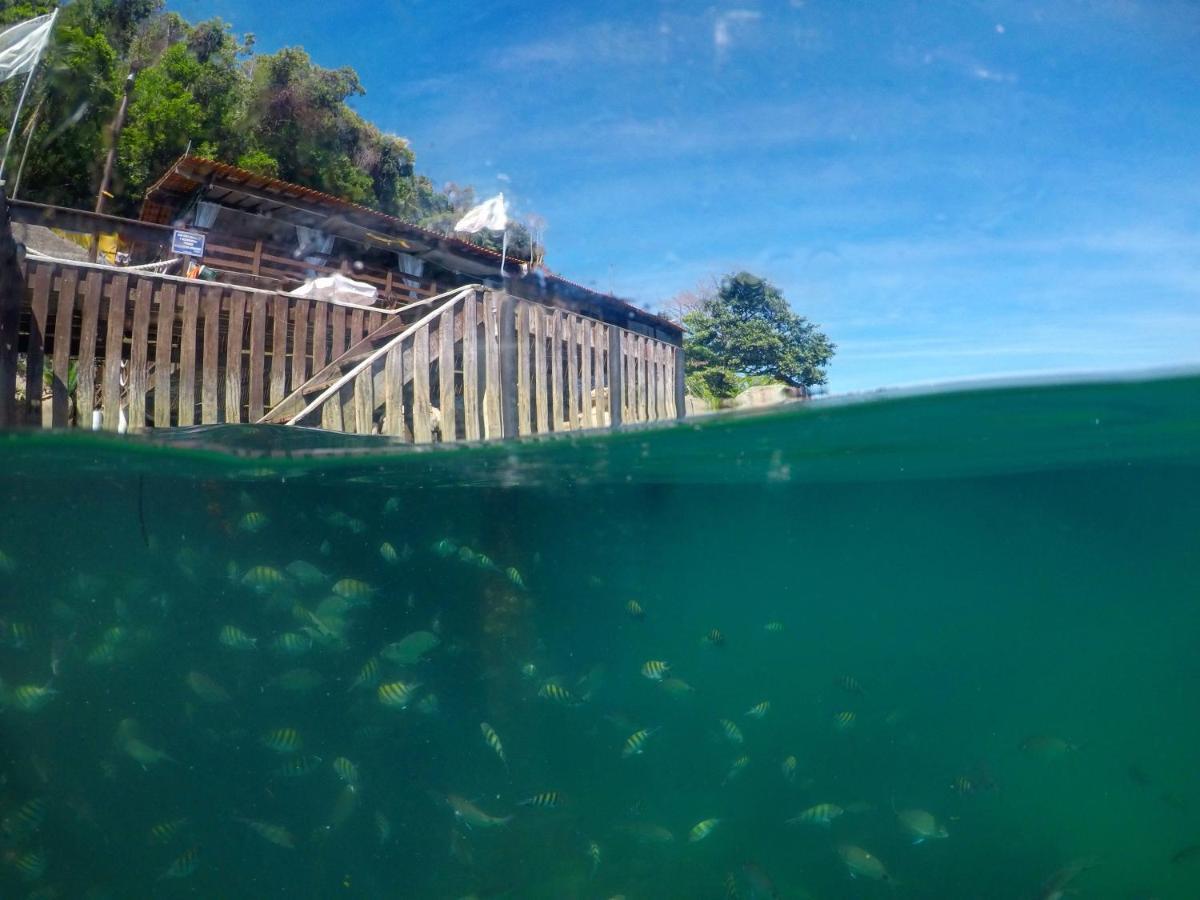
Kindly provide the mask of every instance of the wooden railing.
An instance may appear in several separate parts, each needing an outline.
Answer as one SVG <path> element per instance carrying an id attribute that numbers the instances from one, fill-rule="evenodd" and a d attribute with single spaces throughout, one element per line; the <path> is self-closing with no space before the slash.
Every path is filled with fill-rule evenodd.
<path id="1" fill-rule="evenodd" d="M 226 234 L 211 234 L 205 245 L 204 264 L 219 270 L 276 279 L 286 286 L 301 284 L 314 274 L 324 275 L 340 272 L 339 266 L 317 265 L 295 257 L 279 245 L 239 238 Z M 395 300 L 406 302 L 431 296 L 441 289 L 429 279 L 419 279 L 398 274 L 394 270 L 367 266 L 357 269 L 349 274 L 356 280 L 372 284 L 384 300 Z"/>
<path id="2" fill-rule="evenodd" d="M 1 296 L 17 326 L 0 326 L 0 336 L 17 335 L 7 350 L 0 340 L 0 373 L 15 371 L 11 389 L 0 377 L 0 425 L 129 429 L 256 421 L 393 316 L 407 324 L 395 338 L 328 388 L 292 422 L 352 433 L 384 433 L 415 442 L 467 440 L 568 431 L 672 418 L 681 412 L 681 350 L 676 346 L 574 313 L 477 287 L 412 303 L 398 310 L 380 310 L 92 264 L 29 259 L 25 264 L 19 311 Z"/>
<path id="3" fill-rule="evenodd" d="M 679 410 L 677 395 L 680 348 L 595 320 L 494 291 L 467 290 L 451 298 L 360 361 L 287 422 L 353 433 L 384 433 L 416 442 L 488 439 L 608 427 L 615 424 L 676 418 Z"/>

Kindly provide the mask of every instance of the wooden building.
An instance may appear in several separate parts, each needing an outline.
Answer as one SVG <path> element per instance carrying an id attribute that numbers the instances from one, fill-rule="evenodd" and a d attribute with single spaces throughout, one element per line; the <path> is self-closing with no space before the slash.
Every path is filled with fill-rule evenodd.
<path id="1" fill-rule="evenodd" d="M 223 423 L 281 423 L 363 434 L 386 434 L 416 443 L 535 435 L 677 418 L 683 414 L 682 332 L 673 322 L 509 257 L 500 276 L 500 254 L 328 195 L 197 157 L 183 157 L 151 187 L 139 221 L 0 199 L 0 426 L 88 427 L 121 430 Z M 31 252 L 21 260 L 8 227 L 11 220 L 77 234 L 116 236 L 129 251 L 128 266 L 83 262 Z M 288 292 L 313 276 L 339 272 L 377 287 L 380 297 L 373 306 L 294 296 Z M 169 259 L 176 230 L 204 233 L 201 278 L 138 267 L 141 263 Z"/>

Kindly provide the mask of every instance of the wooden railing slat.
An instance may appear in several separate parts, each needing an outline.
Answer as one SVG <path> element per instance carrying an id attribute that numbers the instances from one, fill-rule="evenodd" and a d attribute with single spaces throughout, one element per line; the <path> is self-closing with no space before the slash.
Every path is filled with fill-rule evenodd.
<path id="1" fill-rule="evenodd" d="M 248 421 L 255 422 L 265 413 L 265 359 L 267 304 L 266 297 L 256 294 L 251 297 L 250 302 L 249 380 L 248 389 Z"/>
<path id="2" fill-rule="evenodd" d="M 34 270 L 30 325 L 26 358 L 26 398 L 27 420 L 30 424 L 43 425 L 44 360 L 47 335 L 52 272 L 52 264 L 39 262 Z"/>
<path id="3" fill-rule="evenodd" d="M 307 361 L 308 355 L 308 323 L 310 310 L 313 305 L 311 301 L 300 300 L 295 303 L 293 311 L 294 320 L 292 348 L 291 383 L 293 392 L 308 379 Z"/>
<path id="4" fill-rule="evenodd" d="M 403 360 L 401 344 L 396 344 L 387 352 L 385 367 L 385 408 L 384 433 L 396 437 L 402 437 L 404 433 L 403 386 Z"/>
<path id="5" fill-rule="evenodd" d="M 180 346 L 180 391 L 178 405 L 179 426 L 189 426 L 195 424 L 196 385 L 196 358 L 198 325 L 200 309 L 199 288 L 194 286 L 185 287 L 180 315 L 182 319 Z"/>
<path id="6" fill-rule="evenodd" d="M 373 420 L 375 403 L 374 396 L 374 378 L 372 367 L 367 367 L 354 378 L 354 412 L 355 432 L 361 434 L 371 434 L 373 430 Z"/>
<path id="7" fill-rule="evenodd" d="M 329 305 L 324 303 L 316 303 L 313 308 L 312 325 L 312 373 L 317 373 L 327 364 L 328 332 L 328 317 Z"/>
<path id="8" fill-rule="evenodd" d="M 158 305 L 155 351 L 155 371 L 154 382 L 155 386 L 154 423 L 155 427 L 169 427 L 172 421 L 171 370 L 172 351 L 176 313 L 176 284 L 165 282 L 160 285 L 157 301 Z"/>
<path id="9" fill-rule="evenodd" d="M 432 412 L 430 399 L 429 358 L 429 326 L 426 325 L 417 330 L 413 337 L 413 431 L 414 441 L 418 443 L 429 443 L 432 439 Z"/>
<path id="10" fill-rule="evenodd" d="M 446 442 L 456 441 L 456 424 L 455 355 L 454 349 L 455 345 L 454 330 L 455 309 L 448 309 L 439 316 L 439 337 L 440 341 L 439 364 L 439 397 L 441 432 L 441 441 Z"/>
<path id="11" fill-rule="evenodd" d="M 228 423 L 242 423 L 242 382 L 245 316 L 248 298 L 244 292 L 233 292 L 230 299 L 228 332 L 227 336 L 226 373 L 225 383 L 226 393 L 224 421 Z"/>
<path id="12" fill-rule="evenodd" d="M 120 415 L 120 378 L 124 339 L 124 329 L 129 279 L 127 275 L 121 274 L 113 277 L 107 315 L 107 327 L 104 351 L 104 382 L 102 386 L 102 426 L 105 430 L 118 431 Z"/>
<path id="13" fill-rule="evenodd" d="M 96 347 L 98 333 L 99 310 L 103 287 L 102 272 L 91 270 L 86 277 L 82 307 L 79 355 L 77 366 L 77 414 L 81 428 L 92 429 L 95 401 Z"/>
<path id="14" fill-rule="evenodd" d="M 581 337 L 581 388 L 582 410 L 582 427 L 589 429 L 595 427 L 595 418 L 593 410 L 595 399 L 595 392 L 593 380 L 593 330 L 591 321 L 587 319 L 580 319 L 579 326 Z"/>
<path id="15" fill-rule="evenodd" d="M 205 288 L 201 307 L 204 319 L 201 406 L 201 424 L 215 424 L 219 421 L 218 417 L 219 403 L 218 384 L 220 360 L 220 310 L 222 295 L 222 288 Z"/>
<path id="16" fill-rule="evenodd" d="M 525 435 L 531 433 L 531 382 L 529 340 L 529 305 L 523 301 L 517 301 L 516 310 L 516 345 L 517 375 L 516 384 L 511 387 L 517 391 L 518 434 Z"/>
<path id="17" fill-rule="evenodd" d="M 548 400 L 547 381 L 548 377 L 546 352 L 545 329 L 546 318 L 540 306 L 531 305 L 529 309 L 530 328 L 534 344 L 533 360 L 534 364 L 535 414 L 535 426 L 538 433 L 543 434 L 548 431 L 549 416 L 547 404 Z"/>
<path id="18" fill-rule="evenodd" d="M 493 292 L 489 291 L 484 293 L 484 355 L 485 377 L 484 406 L 484 438 L 495 439 L 502 436 L 501 406 L 500 351 L 498 324 L 497 295 Z"/>
<path id="19" fill-rule="evenodd" d="M 562 316 L 558 310 L 551 310 L 548 314 L 547 324 L 551 347 L 551 388 L 552 396 L 549 402 L 550 426 L 553 431 L 563 431 L 564 408 L 563 395 L 563 353 Z"/>
<path id="20" fill-rule="evenodd" d="M 478 358 L 478 322 L 477 318 L 478 306 L 475 292 L 461 302 L 462 327 L 464 433 L 466 440 L 478 440 L 480 436 L 480 423 L 481 419 Z"/>
<path id="21" fill-rule="evenodd" d="M 54 345 L 52 367 L 53 372 L 51 410 L 51 426 L 58 428 L 66 427 L 69 422 L 69 376 L 74 312 L 78 287 L 78 269 L 65 269 L 60 280 L 55 314 Z"/>
<path id="22" fill-rule="evenodd" d="M 335 359 L 343 354 L 346 349 L 346 308 L 339 306 L 334 306 L 330 312 L 331 332 L 331 358 Z"/>
<path id="23" fill-rule="evenodd" d="M 149 331 L 154 285 L 152 278 L 138 278 L 135 293 L 128 376 L 128 426 L 130 430 L 140 430 L 146 427 L 146 396 L 149 385 Z"/>
<path id="24" fill-rule="evenodd" d="M 289 311 L 289 299 L 279 294 L 273 300 L 273 321 L 271 353 L 269 401 L 272 407 L 280 403 L 287 394 L 287 376 L 288 372 L 287 347 L 287 338 Z"/>

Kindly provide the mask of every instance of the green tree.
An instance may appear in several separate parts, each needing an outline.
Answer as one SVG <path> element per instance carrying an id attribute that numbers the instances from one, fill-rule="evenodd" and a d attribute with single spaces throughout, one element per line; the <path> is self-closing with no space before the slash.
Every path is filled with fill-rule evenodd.
<path id="1" fill-rule="evenodd" d="M 825 383 L 827 366 L 837 348 L 818 328 L 793 311 L 779 289 L 768 281 L 745 271 L 723 277 L 715 293 L 702 299 L 697 306 L 682 316 L 685 333 L 685 354 L 689 380 L 704 393 L 726 398 L 735 394 L 745 377 L 763 377 L 795 387 L 810 387 Z"/>

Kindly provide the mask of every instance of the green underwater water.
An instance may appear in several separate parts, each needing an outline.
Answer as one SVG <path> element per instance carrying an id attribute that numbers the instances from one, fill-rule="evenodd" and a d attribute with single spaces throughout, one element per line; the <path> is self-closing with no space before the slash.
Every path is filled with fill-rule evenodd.
<path id="1" fill-rule="evenodd" d="M 32 432 L 0 438 L 0 679 L 0 897 L 830 898 L 1039 899 L 1069 865 L 1081 871 L 1057 884 L 1077 898 L 1191 900 L 1200 897 L 1200 854 L 1171 859 L 1200 840 L 1200 377 L 1009 386 L 803 407 L 604 435 L 432 451 L 276 429 L 203 428 L 152 440 Z M 389 708 L 355 680 L 370 657 L 415 631 L 435 632 L 440 644 L 414 665 L 382 661 L 380 678 L 414 687 L 407 709 Z M 889 883 L 850 878 L 838 845 L 864 847 L 888 868 Z M 914 845 L 894 810 L 928 809 L 950 836 Z M 695 691 L 676 696 L 640 673 L 646 661 L 662 660 Z M 461 796 L 507 824 L 473 828 L 457 818 L 446 796 Z M 784 821 L 821 802 L 848 810 L 828 827 Z M 262 741 L 274 729 L 293 729 L 304 745 L 282 754 Z M 252 650 L 226 647 L 219 635 L 231 624 L 258 641 Z M 198 672 L 229 694 L 217 703 L 187 685 Z M 276 845 L 244 820 L 285 828 L 294 847 Z M 245 574 L 258 565 L 283 571 L 278 583 L 255 586 Z M 321 684 L 289 691 L 279 676 L 299 668 Z M 272 647 L 285 632 L 313 645 L 295 656 Z M 332 764 L 349 758 L 360 773 L 350 792 Z M 688 842 L 689 828 L 711 817 L 721 821 L 702 841 Z M 627 737 L 652 728 L 640 755 L 622 755 Z M 483 739 L 481 721 L 495 728 L 508 764 Z M 298 757 L 316 757 L 306 775 L 279 774 Z M 1060 738 L 1045 753 L 1022 747 L 1032 737 Z M 304 580 L 285 569 L 298 559 L 319 570 Z M 557 809 L 519 803 L 553 790 Z M 719 720 L 736 722 L 745 743 L 731 743 Z M 547 683 L 569 692 L 574 703 L 545 698 Z M 670 831 L 672 842 L 645 840 L 650 825 Z M 159 841 L 152 827 L 187 820 Z M 764 699 L 771 707 L 760 720 L 745 713 Z M 789 755 L 798 761 L 792 781 L 780 769 Z"/>

